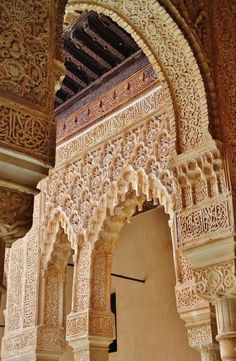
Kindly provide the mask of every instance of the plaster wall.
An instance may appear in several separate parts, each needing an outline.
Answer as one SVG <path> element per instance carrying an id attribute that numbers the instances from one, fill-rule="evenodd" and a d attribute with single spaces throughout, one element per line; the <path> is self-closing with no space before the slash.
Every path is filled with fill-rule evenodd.
<path id="1" fill-rule="evenodd" d="M 195 361 L 200 361 L 200 354 L 189 347 L 184 322 L 180 319 L 176 309 L 176 305 L 174 289 L 175 285 L 175 278 L 170 230 L 168 224 L 168 217 L 160 207 L 148 212 L 135 216 L 130 224 L 125 225 L 121 233 L 114 255 L 112 272 L 140 279 L 145 279 L 145 284 L 118 278 L 112 277 L 112 291 L 116 293 L 117 323 L 117 330 L 118 352 L 110 354 L 110 361 L 184 361 L 188 360 Z"/>
<path id="2" fill-rule="evenodd" d="M 126 224 L 123 229 L 114 252 L 112 271 L 114 273 L 141 279 L 145 279 L 145 283 L 140 283 L 123 279 L 112 277 L 112 292 L 116 292 L 117 322 L 117 331 L 118 351 L 110 354 L 110 361 L 184 361 L 188 360 L 195 361 L 200 361 L 200 355 L 189 347 L 185 327 L 176 310 L 176 305 L 174 289 L 175 285 L 175 278 L 170 231 L 168 225 L 168 217 L 160 207 L 148 212 L 135 216 L 130 224 Z M 72 267 L 67 267 L 66 306 L 66 312 L 69 313 L 71 298 L 70 294 L 73 271 Z M 67 346 L 65 352 L 59 361 L 73 361 L 72 350 Z"/>

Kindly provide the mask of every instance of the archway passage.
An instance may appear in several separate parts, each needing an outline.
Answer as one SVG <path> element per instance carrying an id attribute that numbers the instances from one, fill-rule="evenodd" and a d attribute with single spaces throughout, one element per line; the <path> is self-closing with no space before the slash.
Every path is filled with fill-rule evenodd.
<path id="1" fill-rule="evenodd" d="M 124 0 L 114 2 L 104 1 L 98 4 L 94 1 L 88 2 L 70 1 L 66 9 L 68 24 L 74 26 L 68 19 L 80 16 L 83 10 L 94 11 L 109 16 L 131 35 L 148 58 L 156 73 L 150 88 L 146 88 L 136 97 L 104 116 L 104 98 L 79 110 L 65 115 L 61 140 L 67 141 L 58 144 L 56 166 L 50 173 L 50 177 L 41 184 L 42 193 L 41 204 L 35 217 L 34 233 L 18 243 L 19 248 L 12 252 L 12 268 L 15 272 L 11 285 L 11 304 L 7 310 L 8 320 L 11 324 L 4 337 L 3 360 L 15 359 L 20 354 L 25 356 L 30 349 L 31 355 L 39 352 L 39 344 L 43 351 L 46 344 L 40 343 L 40 328 L 34 327 L 38 319 L 38 292 L 31 293 L 29 283 L 37 289 L 42 270 L 50 262 L 51 252 L 57 243 L 56 236 L 61 224 L 73 245 L 76 261 L 72 310 L 67 321 L 67 339 L 73 348 L 76 360 L 108 360 L 107 348 L 113 337 L 113 316 L 110 310 L 110 295 L 109 282 L 111 270 L 111 250 L 126 219 L 132 218 L 137 206 L 141 209 L 145 199 L 163 205 L 170 218 L 177 280 L 178 310 L 186 315 L 188 332 L 191 345 L 205 356 L 210 352 L 213 358 L 218 352 L 213 332 L 209 304 L 200 297 L 202 289 L 215 289 L 201 286 L 211 282 L 212 269 L 202 282 L 202 270 L 191 269 L 191 265 L 185 255 L 186 248 L 193 252 L 202 246 L 226 245 L 230 261 L 225 270 L 233 274 L 233 241 L 231 209 L 231 195 L 219 149 L 209 136 L 206 97 L 197 63 L 183 34 L 158 2 L 141 2 L 136 6 Z M 20 259 L 27 257 L 27 282 L 20 288 L 24 274 L 13 267 L 21 244 L 24 251 Z M 76 134 L 78 119 L 87 119 L 96 114 L 96 119 L 90 119 L 93 125 Z M 26 322 L 10 315 L 12 304 L 26 315 Z M 139 83 L 144 84 L 146 76 L 142 71 L 141 82 L 139 76 L 132 89 Z M 113 105 L 117 97 L 116 91 L 112 91 L 109 100 Z M 15 286 L 18 292 L 17 299 L 13 295 Z M 34 259 L 38 257 L 42 261 L 39 266 Z M 66 137 L 72 128 L 73 138 Z M 197 288 L 193 271 L 199 280 Z M 64 333 L 60 329 L 59 340 Z M 126 83 L 128 92 L 132 87 Z M 44 343 L 48 341 L 45 332 Z M 212 300 L 208 293 L 205 298 Z M 58 358 L 58 348 L 54 356 Z M 224 287 L 233 288 L 227 283 Z"/>
<path id="2" fill-rule="evenodd" d="M 145 360 L 150 361 L 156 359 L 162 360 L 167 359 L 171 361 L 188 359 L 199 361 L 201 356 L 189 347 L 185 328 L 177 313 L 174 289 L 176 283 L 170 231 L 168 225 L 168 217 L 161 206 L 138 214 L 131 219 L 131 223 L 125 225 L 120 234 L 113 252 L 111 291 L 116 293 L 117 352 L 111 353 L 109 359 L 113 361 L 119 361 L 124 360 L 131 361 L 135 360 L 140 361 Z"/>

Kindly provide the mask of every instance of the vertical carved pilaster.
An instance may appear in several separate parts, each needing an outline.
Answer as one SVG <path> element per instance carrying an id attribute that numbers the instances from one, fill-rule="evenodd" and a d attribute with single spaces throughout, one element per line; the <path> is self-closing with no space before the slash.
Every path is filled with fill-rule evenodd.
<path id="1" fill-rule="evenodd" d="M 104 249 L 98 241 L 98 245 L 92 250 L 90 245 L 84 245 L 75 256 L 75 271 L 73 287 L 73 300 L 72 311 L 67 320 L 67 340 L 73 349 L 74 355 L 74 360 L 81 361 L 99 360 L 104 361 L 108 360 L 108 346 L 112 341 L 114 333 L 114 317 L 110 310 L 110 285 L 111 263 L 111 254 Z"/>

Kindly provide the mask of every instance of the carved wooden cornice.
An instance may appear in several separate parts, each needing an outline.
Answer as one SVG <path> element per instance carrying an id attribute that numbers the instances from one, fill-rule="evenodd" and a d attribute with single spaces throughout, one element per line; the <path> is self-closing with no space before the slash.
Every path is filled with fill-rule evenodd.
<path id="1" fill-rule="evenodd" d="M 157 86 L 160 83 L 151 66 L 148 66 L 114 87 L 109 91 L 103 94 L 94 101 L 82 107 L 78 108 L 79 109 L 63 117 L 63 113 L 58 115 L 63 120 L 58 121 L 57 132 L 57 146 L 77 135 L 82 130 L 101 120 L 108 115 L 129 103 L 146 91 L 150 90 Z"/>

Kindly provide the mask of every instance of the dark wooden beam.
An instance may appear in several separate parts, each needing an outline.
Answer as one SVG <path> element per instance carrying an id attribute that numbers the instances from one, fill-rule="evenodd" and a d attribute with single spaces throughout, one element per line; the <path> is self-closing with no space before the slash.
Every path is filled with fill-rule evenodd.
<path id="1" fill-rule="evenodd" d="M 118 37 L 126 44 L 124 45 L 128 45 L 134 50 L 138 50 L 139 48 L 137 44 L 126 34 L 126 32 L 119 28 L 120 27 L 113 22 L 108 20 L 110 19 L 108 18 L 102 14 L 98 14 L 98 18 L 104 27 L 109 29 Z"/>
<path id="2" fill-rule="evenodd" d="M 65 91 L 63 92 L 65 92 L 71 95 L 72 97 L 75 93 L 75 91 L 74 91 L 68 87 L 64 84 L 62 84 L 61 89 Z"/>
<path id="3" fill-rule="evenodd" d="M 102 46 L 104 50 L 108 50 L 110 53 L 121 61 L 125 60 L 125 56 L 119 51 L 106 41 L 97 33 L 88 26 L 86 27 L 85 25 L 84 30 L 85 32 L 92 37 L 93 40 L 97 42 Z"/>
<path id="4" fill-rule="evenodd" d="M 66 75 L 72 80 L 81 88 L 83 88 L 87 85 L 82 79 L 78 77 L 74 74 L 68 70 L 67 69 Z"/>
<path id="5" fill-rule="evenodd" d="M 63 102 L 63 98 L 62 100 L 57 94 L 55 97 L 55 102 L 60 103 L 58 104 L 63 104 L 64 100 Z"/>
<path id="6" fill-rule="evenodd" d="M 71 37 L 72 41 L 75 45 L 77 48 L 82 50 L 89 56 L 93 59 L 100 65 L 101 65 L 104 70 L 107 71 L 111 69 L 111 65 L 106 61 L 93 49 L 93 50 L 87 46 L 86 45 L 86 44 L 77 37 L 75 32 L 74 32 Z"/>
<path id="7" fill-rule="evenodd" d="M 85 75 L 91 79 L 96 79 L 100 76 L 97 74 L 89 68 L 76 57 L 76 55 L 72 55 L 72 53 L 67 51 L 66 50 L 65 57 L 65 58 L 72 62 L 74 64 L 81 70 L 85 73 Z"/>
<path id="8" fill-rule="evenodd" d="M 74 111 L 84 104 L 92 101 L 102 93 L 107 91 L 117 84 L 141 69 L 148 65 L 148 60 L 142 52 L 140 48 L 139 50 L 127 59 L 113 68 L 108 72 L 103 75 L 102 78 L 98 79 L 90 84 L 85 88 L 64 103 L 55 110 L 56 115 L 63 118 L 69 114 L 70 112 Z"/>

